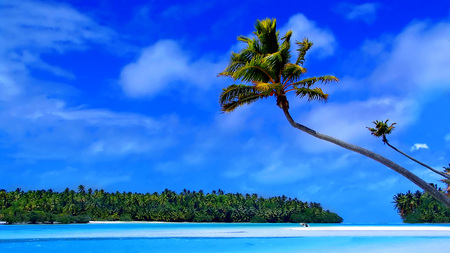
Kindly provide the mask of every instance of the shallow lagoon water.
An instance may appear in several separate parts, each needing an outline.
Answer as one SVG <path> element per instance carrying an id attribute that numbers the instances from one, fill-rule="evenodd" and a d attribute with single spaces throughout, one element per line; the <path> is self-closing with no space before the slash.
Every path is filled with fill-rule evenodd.
<path id="1" fill-rule="evenodd" d="M 55 225 L 26 225 L 0 226 L 0 252 L 31 252 L 35 253 L 48 252 L 112 252 L 194 252 L 198 253 L 207 252 L 353 252 L 445 252 L 445 249 L 450 249 L 450 230 L 442 232 L 436 231 L 429 231 L 419 236 L 412 234 L 398 236 L 394 233 L 386 233 L 370 234 L 354 231 L 350 234 L 343 234 L 339 231 L 328 233 L 324 236 L 304 236 L 303 231 L 292 230 L 300 227 L 298 224 L 202 224 L 180 223 L 134 223 L 132 224 L 99 224 Z M 311 228 L 322 229 L 328 229 L 330 226 L 312 224 Z M 355 228 L 354 225 L 335 225 L 330 227 L 348 227 Z M 450 225 L 440 225 L 449 229 Z M 409 225 L 400 225 L 405 228 Z"/>

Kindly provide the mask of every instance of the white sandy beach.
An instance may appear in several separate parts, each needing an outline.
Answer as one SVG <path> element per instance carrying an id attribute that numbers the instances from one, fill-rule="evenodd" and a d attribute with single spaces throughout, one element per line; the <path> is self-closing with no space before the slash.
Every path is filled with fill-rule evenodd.
<path id="1" fill-rule="evenodd" d="M 290 228 L 289 230 L 295 231 L 298 233 L 297 236 L 450 236 L 450 226 L 432 226 L 434 225 L 424 226 L 397 225 L 399 226 L 337 226 L 315 227 L 308 227 Z"/>
<path id="2" fill-rule="evenodd" d="M 283 228 L 275 227 L 271 228 L 245 227 L 235 228 L 231 227 L 217 228 L 204 228 L 196 230 L 194 234 L 191 230 L 176 229 L 178 230 L 165 230 L 157 231 L 157 233 L 149 231 L 145 233 L 139 233 L 139 236 L 148 237 L 164 237 L 168 236 L 175 237 L 286 237 L 329 236 L 450 236 L 450 226 L 428 225 L 421 225 L 415 226 L 398 224 L 400 225 L 372 226 L 346 225 L 338 226 L 334 225 L 328 226 L 317 226 L 303 227 L 299 225 L 297 227 Z M 90 221 L 91 224 L 121 224 L 131 223 L 129 224 L 139 223 L 143 224 L 148 223 L 160 223 L 164 224 L 166 222 L 131 222 L 109 221 Z"/>
<path id="3" fill-rule="evenodd" d="M 341 226 L 319 227 L 307 227 L 291 228 L 291 230 L 297 230 L 320 231 L 369 231 L 371 230 L 378 231 L 386 230 L 397 231 L 450 231 L 450 226 L 432 226 L 434 225 L 426 226 L 405 226 L 399 225 L 397 226 Z"/>
<path id="4" fill-rule="evenodd" d="M 269 226 L 242 223 L 224 224 L 201 224 L 183 223 L 147 222 L 125 222 L 93 221 L 89 224 L 67 225 L 72 228 L 64 232 L 52 233 L 39 233 L 39 234 L 24 232 L 26 233 L 3 233 L 0 229 L 0 239 L 34 239 L 38 238 L 42 239 L 61 238 L 265 238 L 284 237 L 288 238 L 299 237 L 412 237 L 450 237 L 450 225 L 418 225 L 414 226 L 410 225 L 374 225 L 370 226 L 346 225 L 315 225 L 313 224 L 309 227 L 302 227 L 297 224 L 289 224 L 285 226 L 276 224 L 268 225 Z M 36 226 L 46 226 L 49 231 L 58 229 L 59 225 L 33 225 Z M 112 228 L 106 224 L 130 224 L 131 226 Z M 169 227 L 164 225 L 169 223 Z"/>

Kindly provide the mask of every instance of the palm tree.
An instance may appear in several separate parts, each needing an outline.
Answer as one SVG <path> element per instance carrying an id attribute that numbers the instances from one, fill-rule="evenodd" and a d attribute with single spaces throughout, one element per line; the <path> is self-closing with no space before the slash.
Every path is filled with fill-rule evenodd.
<path id="1" fill-rule="evenodd" d="M 440 180 L 443 182 L 447 185 L 447 187 L 445 191 L 446 191 L 446 195 L 450 197 L 450 180 L 446 179 Z M 442 167 L 444 168 L 444 172 L 445 174 L 450 176 L 450 163 L 448 167 Z"/>
<path id="2" fill-rule="evenodd" d="M 388 127 L 388 123 L 389 119 L 385 121 L 377 121 L 377 120 L 373 122 L 375 124 L 375 128 L 373 128 L 367 127 L 373 136 L 378 137 L 382 137 L 383 142 L 396 151 L 405 156 L 411 160 L 423 166 L 437 174 L 446 178 L 450 179 L 450 175 L 444 173 L 434 169 L 431 167 L 419 161 L 398 149 L 389 143 L 389 142 L 386 137 L 386 136 L 392 132 L 395 127 L 395 123 L 394 123 L 389 126 Z"/>
<path id="3" fill-rule="evenodd" d="M 289 111 L 289 103 L 286 94 L 292 91 L 298 96 L 310 100 L 327 101 L 328 95 L 319 88 L 313 86 L 318 82 L 322 83 L 337 82 L 338 78 L 330 76 L 313 77 L 302 79 L 307 70 L 304 66 L 306 52 L 312 47 L 313 43 L 306 39 L 301 42 L 295 42 L 298 46 L 298 56 L 294 63 L 289 62 L 291 58 L 290 49 L 290 39 L 293 31 L 289 31 L 280 39 L 279 33 L 276 29 L 276 19 L 257 20 L 255 24 L 255 32 L 256 38 L 250 38 L 239 35 L 238 40 L 247 44 L 239 53 L 232 53 L 228 67 L 218 75 L 233 78 L 235 82 L 239 81 L 247 84 L 233 84 L 224 89 L 220 95 L 219 101 L 222 112 L 232 112 L 238 107 L 272 96 L 276 97 L 276 104 L 283 112 L 289 123 L 294 127 L 315 137 L 335 144 L 344 148 L 361 154 L 381 163 L 399 173 L 429 193 L 450 208 L 450 198 L 444 195 L 419 177 L 397 164 L 386 158 L 366 149 L 318 132 L 294 121 Z"/>

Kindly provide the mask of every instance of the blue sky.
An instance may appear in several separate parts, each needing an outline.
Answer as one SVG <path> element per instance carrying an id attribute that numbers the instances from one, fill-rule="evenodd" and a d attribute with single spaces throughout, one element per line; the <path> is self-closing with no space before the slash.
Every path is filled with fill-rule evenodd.
<path id="1" fill-rule="evenodd" d="M 315 43 L 308 55 L 306 66 L 311 76 L 336 75 L 341 82 L 321 87 L 331 95 L 327 103 L 308 102 L 291 96 L 291 113 L 297 121 L 321 132 L 364 147 L 388 157 L 430 182 L 438 183 L 438 177 L 397 154 L 371 135 L 366 128 L 375 120 L 389 119 L 398 125 L 389 139 L 391 143 L 413 156 L 439 170 L 450 163 L 450 99 L 450 51 L 449 4 L 444 1 L 382 1 L 376 2 L 344 1 L 275 1 L 239 1 L 23 1 L 3 1 L 0 5 L 0 155 L 1 188 L 31 190 L 51 188 L 60 191 L 82 184 L 89 188 L 111 191 L 159 192 L 167 188 L 179 192 L 185 189 L 211 191 L 219 188 L 226 192 L 255 193 L 266 197 L 284 195 L 306 201 L 320 202 L 324 207 L 340 214 L 346 222 L 392 223 L 401 221 L 391 203 L 394 194 L 417 189 L 415 185 L 384 166 L 362 156 L 313 138 L 291 127 L 274 101 L 269 99 L 241 108 L 230 114 L 221 114 L 217 98 L 223 88 L 233 83 L 231 79 L 215 77 L 225 68 L 231 51 L 239 50 L 238 35 L 251 35 L 256 19 L 276 18 L 280 31 L 293 30 L 296 41 L 307 37 Z"/>

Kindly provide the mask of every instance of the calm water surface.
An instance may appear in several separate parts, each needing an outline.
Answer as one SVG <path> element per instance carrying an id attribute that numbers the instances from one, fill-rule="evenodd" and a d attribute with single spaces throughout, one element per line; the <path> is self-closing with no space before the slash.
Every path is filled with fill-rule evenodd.
<path id="1" fill-rule="evenodd" d="M 450 236 L 336 236 L 314 237 L 300 237 L 293 235 L 289 228 L 298 227 L 298 224 L 192 224 L 184 223 L 162 224 L 99 224 L 55 225 L 26 225 L 0 226 L 0 252 L 31 252 L 35 253 L 48 252 L 112 252 L 194 252 L 198 253 L 209 252 L 360 252 L 446 252 L 450 247 Z M 312 226 L 325 226 L 313 224 Z"/>

